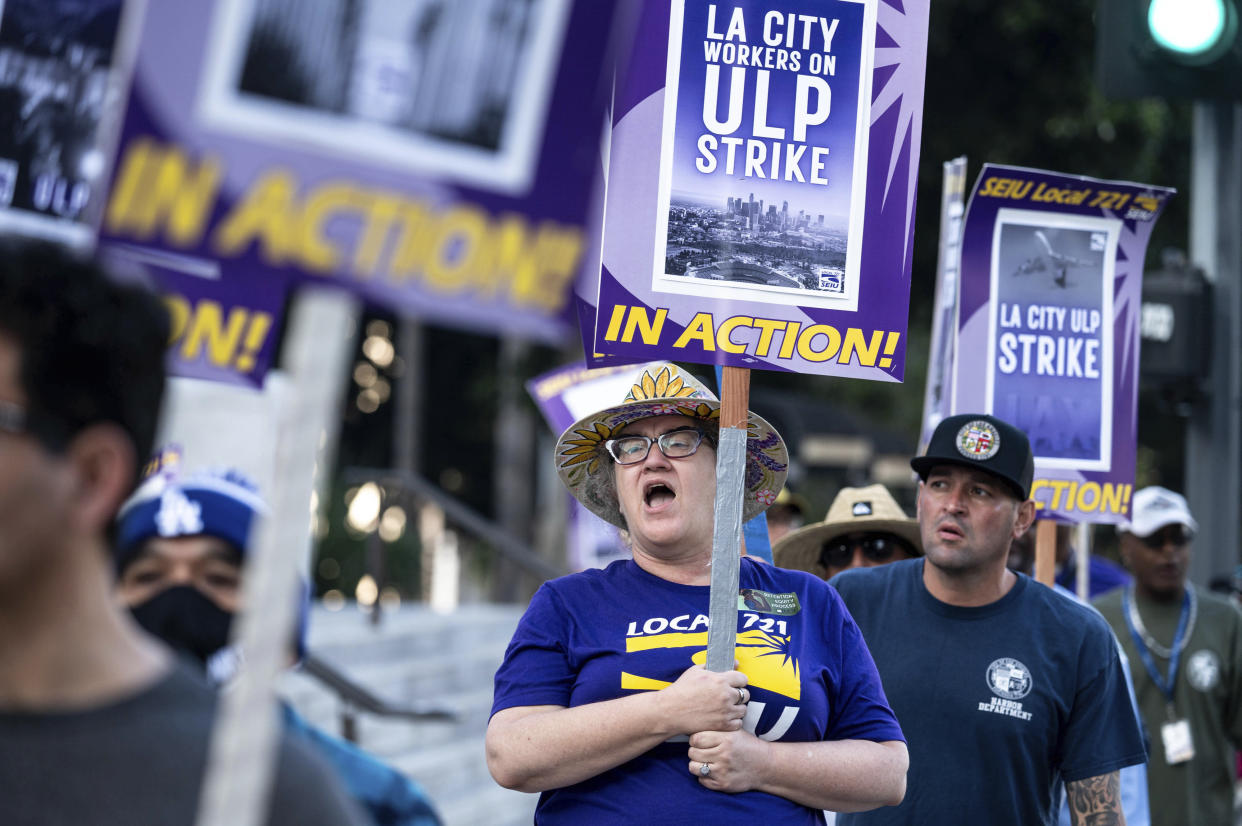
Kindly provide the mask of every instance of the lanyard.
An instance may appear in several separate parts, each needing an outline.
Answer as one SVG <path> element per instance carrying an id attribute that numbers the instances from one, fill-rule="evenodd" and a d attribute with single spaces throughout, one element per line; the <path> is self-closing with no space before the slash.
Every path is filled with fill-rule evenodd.
<path id="1" fill-rule="evenodd" d="M 1133 594 L 1134 588 L 1131 586 L 1123 592 L 1123 614 L 1129 631 L 1141 659 L 1153 682 L 1166 698 L 1171 709 L 1173 702 L 1175 683 L 1188 622 L 1194 602 L 1190 587 L 1185 589 L 1179 620 L 1169 655 L 1169 670 L 1167 683 L 1161 678 L 1148 644 L 1144 641 L 1145 633 L 1140 633 L 1142 622 L 1138 614 Z"/>

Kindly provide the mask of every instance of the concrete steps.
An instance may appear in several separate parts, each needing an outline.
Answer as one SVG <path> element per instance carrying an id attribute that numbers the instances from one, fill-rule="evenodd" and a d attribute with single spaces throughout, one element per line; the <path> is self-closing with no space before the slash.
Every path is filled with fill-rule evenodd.
<path id="1" fill-rule="evenodd" d="M 485 763 L 484 737 L 492 700 L 492 678 L 523 609 L 519 606 L 469 605 L 443 616 L 417 604 L 387 613 L 376 627 L 351 604 L 340 611 L 330 612 L 317 605 L 312 611 L 307 648 L 361 686 L 395 705 L 432 706 L 454 710 L 459 718 L 453 722 L 410 722 L 358 712 L 356 722 L 359 745 L 417 781 L 429 793 L 447 826 L 514 826 L 531 823 L 537 796 L 503 789 L 492 780 Z M 311 676 L 294 671 L 282 679 L 281 694 L 314 725 L 339 736 L 341 703 L 333 692 Z"/>

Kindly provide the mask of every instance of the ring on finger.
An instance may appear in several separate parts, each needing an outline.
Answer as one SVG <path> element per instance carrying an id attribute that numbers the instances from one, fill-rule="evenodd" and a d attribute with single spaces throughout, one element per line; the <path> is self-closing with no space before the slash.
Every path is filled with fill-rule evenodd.
<path id="1" fill-rule="evenodd" d="M 737 704 L 745 704 L 747 699 L 744 688 L 737 688 L 738 694 L 738 699 Z"/>
<path id="2" fill-rule="evenodd" d="M 698 771 L 698 773 L 700 776 L 705 778 L 710 776 L 711 769 L 710 764 L 706 763 L 702 763 Z"/>

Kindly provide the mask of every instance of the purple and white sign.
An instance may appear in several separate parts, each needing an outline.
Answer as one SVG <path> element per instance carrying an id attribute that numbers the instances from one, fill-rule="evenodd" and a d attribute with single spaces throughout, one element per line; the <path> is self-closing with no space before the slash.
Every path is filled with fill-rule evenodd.
<path id="1" fill-rule="evenodd" d="M 0 4 L 0 232 L 48 239 L 78 247 L 92 247 L 105 201 L 108 163 L 114 148 L 121 107 L 124 101 L 146 0 L 3 0 Z"/>
<path id="2" fill-rule="evenodd" d="M 610 360 L 666 359 L 894 381 L 903 379 L 918 150 L 921 132 L 928 3 L 885 0 L 738 0 L 728 4 L 695 0 L 646 0 L 629 71 L 616 90 L 598 308 L 588 354 L 605 353 Z"/>
<path id="3" fill-rule="evenodd" d="M 1154 223 L 1173 193 L 1172 189 L 985 164 L 968 205 L 962 237 L 954 412 L 990 412 L 1022 429 L 1031 440 L 1037 469 L 1031 497 L 1041 506 L 1041 518 L 1059 517 L 1076 522 L 1118 522 L 1127 514 L 1135 469 L 1140 297 L 1144 253 Z"/>
<path id="4" fill-rule="evenodd" d="M 936 426 L 951 413 L 952 394 L 950 384 L 956 333 L 955 325 L 957 316 L 959 249 L 965 205 L 966 171 L 967 161 L 965 156 L 943 163 L 944 175 L 940 219 L 940 240 L 928 367 L 919 448 L 919 453 L 924 453 Z"/>
<path id="5" fill-rule="evenodd" d="M 377 0 L 215 0 L 199 3 L 152 3 L 147 16 L 103 229 L 106 239 L 217 265 L 223 282 L 244 292 L 261 281 L 335 283 L 370 300 L 429 321 L 558 342 L 577 327 L 569 302 L 572 282 L 591 258 L 588 219 L 605 113 L 608 67 L 622 11 L 617 0 L 466 0 L 394 3 Z"/>

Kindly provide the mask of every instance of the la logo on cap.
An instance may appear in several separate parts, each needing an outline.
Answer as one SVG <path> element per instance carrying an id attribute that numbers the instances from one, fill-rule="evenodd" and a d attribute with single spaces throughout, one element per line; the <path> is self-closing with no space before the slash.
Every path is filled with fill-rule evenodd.
<path id="1" fill-rule="evenodd" d="M 852 509 L 852 515 L 856 517 L 872 515 L 873 511 L 871 502 L 867 501 L 861 501 L 853 504 Z"/>
<path id="2" fill-rule="evenodd" d="M 166 537 L 194 535 L 203 532 L 204 527 L 201 515 L 201 505 L 188 499 L 180 490 L 173 488 L 162 492 L 160 506 L 155 518 L 156 527 L 160 535 Z"/>
<path id="3" fill-rule="evenodd" d="M 990 459 L 998 452 L 1000 444 L 1000 435 L 992 424 L 984 420 L 974 420 L 965 424 L 959 429 L 956 439 L 956 446 L 959 453 L 966 458 L 977 461 L 984 461 Z"/>

